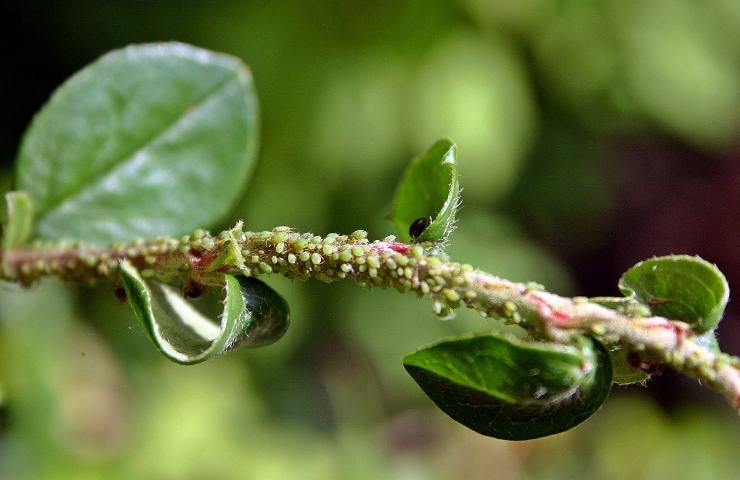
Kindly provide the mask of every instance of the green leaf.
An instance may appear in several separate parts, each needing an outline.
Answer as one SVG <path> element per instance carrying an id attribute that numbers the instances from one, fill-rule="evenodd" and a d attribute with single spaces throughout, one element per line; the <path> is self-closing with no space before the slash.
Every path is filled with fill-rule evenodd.
<path id="1" fill-rule="evenodd" d="M 289 321 L 289 311 L 287 303 L 272 289 L 257 279 L 225 275 L 223 312 L 219 317 L 218 324 L 202 313 L 170 286 L 156 281 L 145 281 L 136 269 L 125 260 L 121 265 L 121 278 L 130 304 L 136 317 L 141 323 L 158 349 L 169 359 L 182 364 L 198 363 L 240 346 L 256 347 L 268 345 L 279 339 L 287 329 Z"/>
<path id="2" fill-rule="evenodd" d="M 630 269 L 620 278 L 618 286 L 621 292 L 626 296 L 634 298 L 648 306 L 653 314 L 689 323 L 696 332 L 704 332 L 714 329 L 721 319 L 729 297 L 729 287 L 725 276 L 712 264 L 700 258 L 683 255 L 671 255 L 673 256 L 656 257 L 639 263 Z"/>
<path id="3" fill-rule="evenodd" d="M 406 242 L 413 240 L 424 241 L 445 242 L 454 229 L 455 216 L 460 200 L 460 191 L 457 168 L 456 145 L 450 140 L 444 139 L 438 141 L 426 151 L 414 159 L 407 168 L 397 189 L 394 201 L 394 208 L 390 218 L 395 227 L 399 237 Z M 416 230 L 420 233 L 413 238 L 409 231 L 414 222 L 429 223 L 425 228 L 420 223 Z"/>
<path id="4" fill-rule="evenodd" d="M 609 349 L 609 353 L 613 370 L 613 382 L 622 385 L 626 385 L 643 382 L 649 379 L 651 375 L 648 373 L 638 368 L 633 367 L 627 357 L 629 353 L 625 350 L 620 348 Z"/>
<path id="5" fill-rule="evenodd" d="M 13 191 L 6 193 L 6 198 L 7 210 L 3 225 L 2 250 L 5 251 L 24 245 L 28 241 L 31 236 L 33 228 L 33 220 L 34 212 L 33 203 L 27 192 L 21 191 Z M 6 265 L 5 260 L 6 256 L 3 253 L 2 267 L 3 271 L 8 278 L 13 278 L 15 274 L 14 270 Z"/>
<path id="6" fill-rule="evenodd" d="M 615 345 L 608 349 L 613 371 L 613 382 L 618 384 L 625 385 L 647 381 L 650 377 L 650 374 L 638 368 L 633 367 L 627 357 L 628 352 Z M 617 311 L 621 314 L 631 316 L 650 316 L 652 311 L 645 305 L 633 298 L 617 297 L 590 297 L 589 301 Z"/>
<path id="7" fill-rule="evenodd" d="M 536 343 L 489 335 L 481 335 L 468 338 L 445 340 L 404 357 L 405 368 L 424 391 L 444 412 L 457 421 L 482 434 L 507 440 L 525 440 L 561 432 L 579 424 L 597 410 L 607 397 L 612 383 L 612 372 L 608 354 L 601 344 L 585 337 L 579 338 L 577 346 L 570 346 Z"/>
<path id="8" fill-rule="evenodd" d="M 3 249 L 7 250 L 13 248 L 23 245 L 28 241 L 32 234 L 34 210 L 32 200 L 26 191 L 12 191 L 5 194 L 7 209 L 7 219 L 3 227 Z"/>
<path id="9" fill-rule="evenodd" d="M 80 71 L 61 86 L 34 119 L 23 139 L 18 158 L 17 185 L 30 193 L 37 209 L 36 235 L 49 239 L 69 238 L 102 244 L 160 235 L 176 236 L 215 222 L 226 213 L 241 191 L 250 174 L 257 147 L 258 107 L 251 74 L 237 58 L 178 43 L 161 43 L 132 46 L 111 52 Z"/>
<path id="10" fill-rule="evenodd" d="M 239 239 L 242 233 L 243 226 L 243 222 L 239 221 L 233 228 L 222 233 L 225 237 L 225 241 L 224 248 L 217 258 L 212 261 L 206 270 L 208 272 L 214 272 L 224 267 L 234 267 L 238 268 L 243 272 L 246 267 L 241 248 L 239 246 Z"/>

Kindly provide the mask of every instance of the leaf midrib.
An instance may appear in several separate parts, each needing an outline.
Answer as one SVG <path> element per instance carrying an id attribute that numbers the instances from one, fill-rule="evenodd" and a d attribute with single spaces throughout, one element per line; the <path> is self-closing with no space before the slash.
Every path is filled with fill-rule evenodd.
<path id="1" fill-rule="evenodd" d="M 215 85 L 202 94 L 189 108 L 186 108 L 166 125 L 163 129 L 157 131 L 153 136 L 146 140 L 143 144 L 114 162 L 99 175 L 86 182 L 82 183 L 80 187 L 50 206 L 40 213 L 38 223 L 41 223 L 47 217 L 67 203 L 74 200 L 81 195 L 92 186 L 99 184 L 122 167 L 131 161 L 161 138 L 166 135 L 186 118 L 197 113 L 202 106 L 206 103 L 215 95 L 229 84 L 232 79 L 238 79 L 236 72 L 229 71 L 222 80 L 218 81 Z"/>

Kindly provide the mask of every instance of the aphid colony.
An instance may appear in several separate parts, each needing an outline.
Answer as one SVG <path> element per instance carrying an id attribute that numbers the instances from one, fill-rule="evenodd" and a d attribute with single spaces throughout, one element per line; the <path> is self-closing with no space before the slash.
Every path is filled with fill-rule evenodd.
<path id="1" fill-rule="evenodd" d="M 125 258 L 141 271 L 142 277 L 155 277 L 160 281 L 184 284 L 200 271 L 207 271 L 209 264 L 227 249 L 231 237 L 237 240 L 243 266 L 225 262 L 219 271 L 255 276 L 276 272 L 294 278 L 315 278 L 328 282 L 346 278 L 355 280 L 360 286 L 393 287 L 400 291 L 413 290 L 420 296 L 429 295 L 435 300 L 434 311 L 442 318 L 448 318 L 451 308 L 458 308 L 464 303 L 487 316 L 508 317 L 513 321 L 519 321 L 519 314 L 514 311 L 503 312 L 489 308 L 489 302 L 479 296 L 473 283 L 474 273 L 471 265 L 450 262 L 445 256 L 428 255 L 426 243 L 405 244 L 396 242 L 394 235 L 369 243 L 366 232 L 361 229 L 346 235 L 331 233 L 323 237 L 307 233 L 297 233 L 286 227 L 277 227 L 271 231 L 247 232 L 232 229 L 215 236 L 203 230 L 198 230 L 179 239 L 159 238 L 149 242 L 136 240 L 129 244 L 117 244 L 110 247 L 99 247 L 79 244 L 75 246 L 77 255 L 71 257 L 68 252 L 59 258 L 51 257 L 44 261 L 24 262 L 23 258 L 11 259 L 15 270 L 24 282 L 31 283 L 42 274 L 50 274 L 69 279 L 72 274 L 88 284 L 116 275 L 119 261 Z"/>
<path id="2" fill-rule="evenodd" d="M 484 312 L 486 308 L 471 285 L 472 266 L 451 262 L 444 256 L 429 256 L 425 250 L 425 243 L 408 245 L 395 242 L 395 236 L 389 236 L 380 241 L 368 242 L 366 231 L 356 231 L 349 235 L 330 234 L 324 237 L 275 229 L 270 231 L 243 234 L 241 243 L 244 256 L 252 264 L 251 273 L 255 275 L 277 271 L 289 277 L 306 278 L 312 277 L 328 282 L 346 278 L 353 279 L 361 286 L 393 287 L 400 291 L 413 290 L 420 296 L 431 295 L 435 301 L 433 310 L 441 318 L 449 318 L 451 308 L 456 308 L 464 303 Z M 519 317 L 513 312 L 510 317 Z M 499 313 L 491 311 L 491 316 Z"/>

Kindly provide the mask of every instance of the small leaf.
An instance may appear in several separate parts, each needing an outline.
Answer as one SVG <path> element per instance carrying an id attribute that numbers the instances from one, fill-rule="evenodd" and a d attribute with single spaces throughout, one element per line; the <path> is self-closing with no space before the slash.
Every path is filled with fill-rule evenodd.
<path id="1" fill-rule="evenodd" d="M 3 227 L 2 250 L 6 251 L 23 245 L 28 241 L 31 236 L 33 227 L 33 203 L 29 195 L 24 191 L 14 191 L 6 193 L 7 212 Z M 2 266 L 3 271 L 6 277 L 12 278 L 16 275 L 14 269 L 8 267 L 5 262 L 6 255 L 0 255 L 3 259 Z"/>
<path id="2" fill-rule="evenodd" d="M 18 158 L 17 185 L 31 194 L 37 209 L 36 233 L 40 238 L 53 239 L 67 238 L 102 244 L 160 235 L 176 236 L 215 222 L 226 213 L 241 191 L 251 171 L 257 144 L 257 101 L 250 73 L 238 59 L 178 43 L 158 43 L 132 46 L 111 52 L 80 71 L 61 86 L 37 115 L 23 138 Z"/>
<path id="3" fill-rule="evenodd" d="M 7 220 L 3 229 L 3 249 L 7 250 L 13 248 L 23 245 L 28 241 L 32 234 L 34 210 L 32 200 L 26 191 L 12 191 L 6 193 L 7 215 Z"/>
<path id="4" fill-rule="evenodd" d="M 613 370 L 613 382 L 622 385 L 626 385 L 643 382 L 649 379 L 651 375 L 648 373 L 638 368 L 633 367 L 628 358 L 628 353 L 623 349 L 619 348 L 609 349 L 609 353 Z"/>
<path id="5" fill-rule="evenodd" d="M 243 222 L 239 221 L 233 228 L 223 233 L 226 237 L 225 247 L 216 259 L 211 262 L 206 270 L 208 272 L 214 272 L 225 267 L 229 268 L 234 267 L 238 268 L 243 272 L 245 268 L 245 261 L 239 243 L 239 238 L 242 234 Z"/>
<path id="6" fill-rule="evenodd" d="M 612 381 L 612 373 L 608 354 L 601 344 L 585 337 L 580 337 L 577 347 L 536 343 L 489 335 L 481 335 L 468 338 L 446 340 L 420 350 L 405 357 L 404 364 L 409 373 L 425 392 L 444 412 L 457 421 L 482 434 L 507 440 L 525 440 L 561 432 L 579 424 L 597 410 L 607 397 Z"/>
<path id="7" fill-rule="evenodd" d="M 400 238 L 407 242 L 414 240 L 421 241 L 445 242 L 453 230 L 456 213 L 460 200 L 460 191 L 456 160 L 456 145 L 448 139 L 438 141 L 426 151 L 414 159 L 407 168 L 397 189 L 394 201 L 394 209 L 390 217 Z"/>
<path id="8" fill-rule="evenodd" d="M 673 255 L 654 258 L 640 262 L 626 272 L 619 280 L 619 289 L 625 296 L 632 297 L 647 305 L 654 315 L 660 316 L 689 323 L 696 332 L 704 332 L 714 329 L 721 319 L 729 297 L 729 288 L 726 278 L 714 265 L 700 258 L 683 255 Z"/>
<path id="9" fill-rule="evenodd" d="M 638 368 L 633 367 L 626 356 L 629 354 L 618 346 L 609 347 L 609 355 L 611 360 L 613 372 L 613 382 L 622 385 L 627 385 L 646 381 L 650 378 L 650 374 Z M 617 297 L 590 297 L 589 301 L 617 311 L 621 314 L 629 316 L 651 316 L 650 308 L 633 298 Z"/>
<path id="10" fill-rule="evenodd" d="M 155 281 L 145 281 L 128 261 L 121 262 L 121 276 L 126 293 L 135 315 L 159 350 L 169 359 L 182 364 L 198 363 L 237 347 L 242 346 L 256 347 L 270 344 L 281 338 L 287 329 L 289 321 L 289 309 L 284 299 L 262 282 L 253 278 L 242 277 L 238 279 L 230 275 L 225 275 L 223 310 L 218 324 L 199 311 L 174 289 L 168 285 Z"/>

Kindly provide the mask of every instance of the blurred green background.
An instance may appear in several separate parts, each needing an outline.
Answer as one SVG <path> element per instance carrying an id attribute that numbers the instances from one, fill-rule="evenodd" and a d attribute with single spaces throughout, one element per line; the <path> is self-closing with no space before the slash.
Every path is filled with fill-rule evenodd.
<path id="1" fill-rule="evenodd" d="M 618 275 L 641 258 L 668 253 L 699 254 L 719 265 L 735 289 L 740 289 L 740 7 L 738 0 L 661 0 L 257 1 L 68 1 L 54 3 L 27 1 L 3 6 L 6 29 L 0 138 L 3 189 L 9 188 L 13 161 L 22 130 L 58 84 L 102 53 L 130 43 L 175 40 L 237 55 L 252 67 L 261 101 L 262 136 L 259 166 L 243 198 L 216 229 L 243 218 L 250 230 L 285 225 L 322 234 L 366 228 L 374 239 L 393 232 L 386 220 L 395 183 L 408 160 L 442 135 L 458 141 L 464 205 L 450 251 L 454 257 L 511 279 L 539 281 L 560 294 L 615 295 Z M 293 324 L 283 341 L 267 349 L 234 353 L 201 365 L 182 368 L 163 359 L 108 288 L 78 289 L 47 281 L 28 293 L 3 285 L 0 296 L 0 479 L 484 479 L 571 478 L 731 479 L 739 469 L 740 422 L 719 397 L 669 372 L 642 387 L 616 388 L 603 410 L 572 432 L 520 444 L 489 439 L 460 427 L 439 412 L 403 371 L 400 357 L 418 346 L 456 332 L 491 328 L 490 322 L 464 312 L 453 322 L 436 321 L 428 304 L 392 291 L 363 291 L 351 285 L 294 282 L 272 277 L 268 282 L 291 302 Z M 718 338 L 724 350 L 740 355 L 740 309 L 732 301 Z"/>

